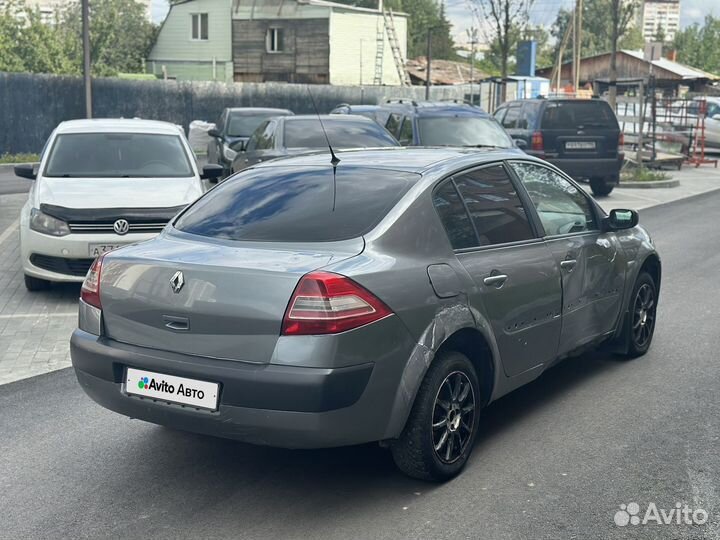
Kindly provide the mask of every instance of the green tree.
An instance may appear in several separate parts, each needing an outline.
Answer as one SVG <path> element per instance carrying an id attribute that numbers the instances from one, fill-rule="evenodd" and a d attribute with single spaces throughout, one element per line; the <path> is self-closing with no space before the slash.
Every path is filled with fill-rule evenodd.
<path id="1" fill-rule="evenodd" d="M 444 3 L 437 0 L 385 0 L 383 4 L 385 9 L 391 9 L 397 12 L 404 12 L 408 14 L 408 59 L 426 55 L 428 29 L 432 32 L 431 36 L 432 56 L 437 59 L 456 59 L 455 48 L 451 33 L 452 26 L 446 15 Z M 378 0 L 338 0 L 342 3 L 359 7 L 378 8 Z"/>
<path id="2" fill-rule="evenodd" d="M 121 72 L 138 72 L 142 70 L 142 62 L 148 55 L 157 35 L 157 27 L 147 20 L 144 6 L 135 0 L 90 0 L 90 38 L 92 71 L 94 75 L 111 76 Z M 59 29 L 66 37 L 69 48 L 69 55 L 73 63 L 78 66 L 82 66 L 82 37 L 81 6 L 78 2 L 71 5 L 63 15 Z"/>
<path id="3" fill-rule="evenodd" d="M 639 29 L 630 25 L 638 7 L 637 0 L 630 1 L 620 0 L 593 0 L 583 2 L 582 57 L 611 52 L 613 45 L 613 30 L 617 25 L 617 47 L 621 49 L 636 49 L 641 48 L 644 42 Z M 572 11 L 565 9 L 560 9 L 551 30 L 551 34 L 555 39 L 556 43 L 554 57 L 556 61 L 560 43 L 568 27 L 572 22 Z M 566 49 L 563 61 L 568 61 L 571 57 L 571 45 Z"/>
<path id="4" fill-rule="evenodd" d="M 0 14 L 0 70 L 7 71 L 22 71 L 57 74 L 77 73 L 67 55 L 67 44 L 60 32 L 53 25 L 43 24 L 40 13 L 37 9 L 30 9 L 22 3 L 14 3 L 7 4 Z"/>
<path id="5" fill-rule="evenodd" d="M 510 72 L 510 60 L 516 49 L 519 38 L 528 21 L 528 10 L 532 4 L 532 0 L 472 0 L 478 11 L 487 22 L 488 29 L 486 33 L 487 40 L 490 44 L 489 58 L 493 64 L 497 65 L 501 77 L 505 78 Z"/>
<path id="6" fill-rule="evenodd" d="M 678 56 L 678 61 L 711 73 L 720 74 L 720 37 L 720 18 L 707 15 L 702 26 L 695 24 L 680 31 L 676 34 L 673 44 Z"/>

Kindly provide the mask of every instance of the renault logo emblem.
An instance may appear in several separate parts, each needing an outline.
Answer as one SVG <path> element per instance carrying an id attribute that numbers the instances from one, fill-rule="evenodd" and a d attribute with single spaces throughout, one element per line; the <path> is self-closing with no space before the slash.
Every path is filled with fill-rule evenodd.
<path id="1" fill-rule="evenodd" d="M 177 271 L 171 278 L 170 283 L 172 289 L 174 293 L 179 293 L 184 285 L 184 276 L 181 271 Z"/>
<path id="2" fill-rule="evenodd" d="M 116 233 L 120 235 L 125 235 L 129 230 L 129 222 L 125 219 L 118 219 L 113 223 L 113 228 Z"/>

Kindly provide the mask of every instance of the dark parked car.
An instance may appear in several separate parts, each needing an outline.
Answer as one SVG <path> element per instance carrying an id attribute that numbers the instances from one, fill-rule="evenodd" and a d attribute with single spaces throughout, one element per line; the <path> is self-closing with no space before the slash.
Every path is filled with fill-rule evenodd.
<path id="1" fill-rule="evenodd" d="M 660 260 L 635 211 L 614 209 L 608 216 L 580 187 L 553 166 L 515 150 L 414 149 L 338 151 L 339 163 L 333 168 L 327 152 L 279 160 L 248 169 L 214 188 L 174 219 L 156 239 L 113 251 L 95 262 L 81 290 L 79 326 L 71 338 L 72 361 L 82 389 L 101 405 L 128 416 L 177 428 L 267 445 L 295 448 L 331 447 L 378 441 L 389 447 L 399 468 L 415 477 L 442 481 L 460 472 L 471 453 L 481 410 L 489 403 L 534 379 L 562 358 L 602 343 L 629 357 L 645 354 L 652 341 L 661 275 Z"/>
<path id="2" fill-rule="evenodd" d="M 495 111 L 494 116 L 528 154 L 547 160 L 574 178 L 589 180 L 593 193 L 598 196 L 608 195 L 619 182 L 619 175 L 624 159 L 622 149 L 623 139 L 615 114 L 608 103 L 599 99 L 553 99 L 514 100 L 504 104 Z"/>
<path id="3" fill-rule="evenodd" d="M 208 132 L 211 138 L 207 151 L 208 163 L 222 165 L 226 175 L 231 172 L 233 161 L 238 151 L 242 149 L 256 128 L 269 117 L 284 115 L 292 115 L 293 112 L 285 109 L 263 108 L 225 108 L 222 113 L 214 128 Z"/>
<path id="4" fill-rule="evenodd" d="M 238 172 L 257 163 L 277 158 L 300 154 L 328 147 L 328 139 L 334 149 L 363 148 L 398 146 L 398 142 L 381 126 L 364 116 L 335 114 L 322 116 L 314 115 L 302 115 L 287 117 L 278 117 L 270 119 L 261 124 L 248 141 L 245 151 L 238 153 L 232 165 L 233 172 Z"/>
<path id="5" fill-rule="evenodd" d="M 449 101 L 432 102 L 401 100 L 391 100 L 382 106 L 382 110 L 389 114 L 384 127 L 404 146 L 446 146 L 511 148 L 515 145 L 508 135 L 492 117 L 481 109 L 471 105 Z"/>

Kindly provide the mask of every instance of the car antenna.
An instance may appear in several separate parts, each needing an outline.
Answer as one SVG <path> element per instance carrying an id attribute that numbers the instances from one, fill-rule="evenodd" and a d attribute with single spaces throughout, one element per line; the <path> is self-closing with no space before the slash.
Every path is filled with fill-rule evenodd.
<path id="1" fill-rule="evenodd" d="M 306 86 L 312 105 L 321 127 L 331 155 L 331 163 L 333 167 L 333 202 L 332 211 L 335 212 L 336 202 L 336 174 L 337 166 L 340 162 L 340 160 L 336 155 L 333 149 L 326 131 L 320 114 L 318 110 L 309 86 Z"/>

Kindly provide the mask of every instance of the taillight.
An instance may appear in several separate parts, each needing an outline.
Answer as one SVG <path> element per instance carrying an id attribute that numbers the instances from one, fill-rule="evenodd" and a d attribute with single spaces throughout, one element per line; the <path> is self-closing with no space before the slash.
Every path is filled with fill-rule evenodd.
<path id="1" fill-rule="evenodd" d="M 540 151 L 540 152 L 544 151 L 544 145 L 543 136 L 541 132 L 537 131 L 532 133 L 531 140 L 531 150 L 536 151 Z"/>
<path id="2" fill-rule="evenodd" d="M 392 314 L 391 310 L 381 301 L 367 290 L 349 278 L 329 272 L 315 271 L 302 277 L 291 298 L 283 320 L 282 335 L 313 335 L 338 333 L 353 329 L 379 320 Z"/>
<path id="3" fill-rule="evenodd" d="M 621 150 L 624 145 L 624 133 L 622 132 L 620 132 L 618 140 L 618 149 Z"/>
<path id="4" fill-rule="evenodd" d="M 102 263 L 104 256 L 104 254 L 96 258 L 92 264 L 81 287 L 81 299 L 86 303 L 101 310 L 100 291 L 100 283 L 102 267 Z"/>

